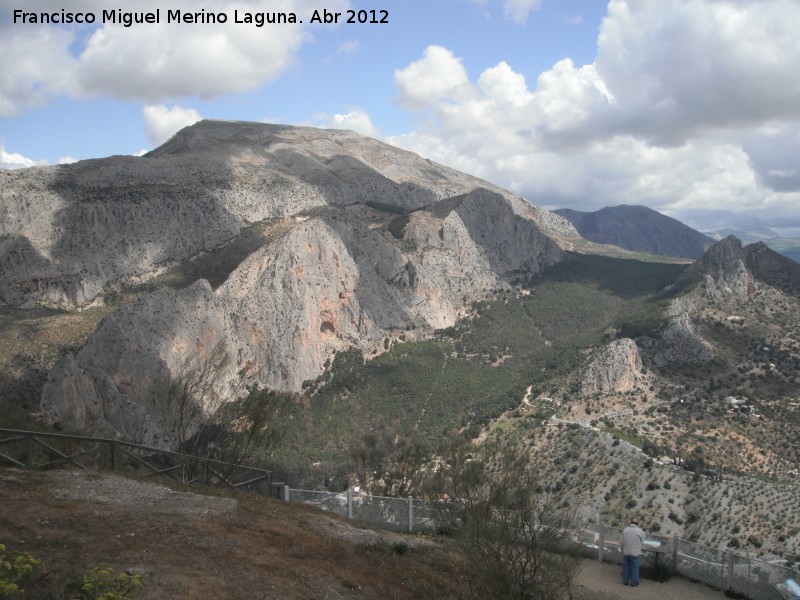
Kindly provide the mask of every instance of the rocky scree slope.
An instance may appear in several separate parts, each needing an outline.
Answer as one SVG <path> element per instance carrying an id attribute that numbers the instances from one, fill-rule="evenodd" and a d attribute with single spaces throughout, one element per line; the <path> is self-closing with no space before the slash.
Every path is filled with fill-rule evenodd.
<path id="1" fill-rule="evenodd" d="M 40 256 L 49 253 L 53 260 L 41 262 L 41 277 L 30 277 L 27 287 L 12 275 L 25 262 L 6 255 L 12 266 L 4 280 L 7 302 L 50 301 L 61 288 L 60 302 L 68 305 L 115 280 L 159 269 L 158 261 L 175 262 L 225 240 L 251 221 L 275 217 L 290 219 L 283 233 L 248 255 L 215 291 L 203 280 L 181 290 L 162 289 L 133 301 L 102 322 L 83 349 L 56 364 L 42 392 L 42 408 L 64 424 L 83 429 L 111 428 L 132 439 L 158 444 L 166 439 L 158 412 L 149 402 L 155 386 L 177 373 L 182 361 L 200 359 L 222 343 L 234 361 L 219 386 L 230 392 L 248 382 L 297 392 L 305 381 L 318 377 L 335 352 L 356 346 L 368 356 L 377 354 L 393 336 L 422 337 L 454 323 L 470 302 L 507 283 L 507 278 L 534 273 L 562 257 L 557 241 L 576 234 L 563 221 L 509 193 L 413 155 L 348 132 L 207 121 L 186 129 L 136 164 L 134 159 L 111 159 L 109 165 L 127 163 L 159 174 L 136 185 L 136 176 L 128 174 L 125 194 L 114 195 L 113 175 L 73 176 L 78 189 L 89 189 L 88 181 L 103 179 L 108 195 L 100 211 L 117 225 L 146 212 L 154 229 L 131 225 L 130 232 L 111 239 L 112 249 L 70 258 L 72 267 L 92 261 L 97 268 L 58 276 L 80 282 L 81 296 L 53 284 L 44 274 L 67 264 L 47 244 L 56 227 L 42 235 Z M 75 199 L 73 210 L 83 215 L 72 230 L 59 230 L 60 237 L 100 239 L 103 222 L 90 218 L 86 203 Z M 224 227 L 203 233 L 204 207 L 212 207 Z M 17 209 L 26 203 L 19 185 L 7 193 Z M 166 189 L 191 208 L 170 205 Z M 164 240 L 158 249 L 145 236 Z M 28 239 L 20 233 L 10 243 Z"/>

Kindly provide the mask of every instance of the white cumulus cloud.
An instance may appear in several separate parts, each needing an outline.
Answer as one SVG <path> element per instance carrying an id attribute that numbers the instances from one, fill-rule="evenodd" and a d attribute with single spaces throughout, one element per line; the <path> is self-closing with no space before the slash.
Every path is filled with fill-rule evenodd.
<path id="1" fill-rule="evenodd" d="M 24 108 L 41 106 L 53 96 L 59 94 L 76 95 L 74 80 L 70 75 L 74 73 L 76 62 L 66 50 L 75 37 L 70 31 L 56 29 L 18 26 L 12 28 L 0 28 L 0 52 L 3 62 L 0 72 L 0 117 L 8 117 L 16 114 Z"/>
<path id="2" fill-rule="evenodd" d="M 201 120 L 200 114 L 194 109 L 175 106 L 169 108 L 164 105 L 150 105 L 143 108 L 143 114 L 145 123 L 144 130 L 149 141 L 155 147 L 165 142 L 178 131 Z"/>
<path id="3" fill-rule="evenodd" d="M 321 126 L 334 129 L 346 129 L 351 130 L 366 136 L 376 138 L 380 137 L 380 133 L 368 114 L 362 110 L 355 110 L 342 114 L 336 114 L 327 122 Z"/>
<path id="4" fill-rule="evenodd" d="M 800 117 L 800 79 L 796 75 L 800 57 L 800 5 L 794 0 L 695 0 L 691 2 L 644 2 L 628 0 L 611 0 L 598 40 L 599 47 L 595 67 L 610 92 L 618 101 L 617 109 L 609 118 L 612 131 L 624 130 L 653 138 L 656 143 L 681 143 L 689 137 L 714 129 L 725 129 L 757 124 L 770 120 Z"/>
<path id="5" fill-rule="evenodd" d="M 200 6 L 192 0 L 174 0 L 168 6 L 157 0 L 140 0 L 135 6 L 119 7 L 123 12 L 149 13 L 160 9 L 160 23 L 134 24 L 130 27 L 107 23 L 93 29 L 83 26 L 65 28 L 41 25 L 4 25 L 0 34 L 0 52 L 4 58 L 0 79 L 0 116 L 9 116 L 42 104 L 57 96 L 82 97 L 104 96 L 155 103 L 177 98 L 196 96 L 207 98 L 253 90 L 278 77 L 292 64 L 302 44 L 311 38 L 306 25 L 286 23 L 262 27 L 234 22 L 234 11 L 238 9 L 241 20 L 245 13 L 296 13 L 298 19 L 307 21 L 314 8 L 323 8 L 322 0 L 212 0 Z M 168 10 L 186 13 L 225 14 L 228 22 L 211 24 L 166 23 Z M 74 0 L 66 9 L 71 12 L 87 11 L 96 13 L 99 24 L 103 9 L 109 9 L 108 3 L 91 0 Z M 340 11 L 347 7 L 348 0 L 325 0 L 324 9 Z M 60 10 L 63 5 L 48 0 L 36 4 L 37 10 Z M 4 14 L 12 10 L 9 0 L 0 0 Z"/>
<path id="6" fill-rule="evenodd" d="M 485 70 L 478 79 L 478 86 L 486 97 L 510 104 L 515 108 L 525 107 L 533 98 L 527 87 L 524 75 L 514 72 L 506 62 L 501 62 L 496 66 Z"/>
<path id="7" fill-rule="evenodd" d="M 435 45 L 427 46 L 422 58 L 395 72 L 395 82 L 400 92 L 400 103 L 412 108 L 423 109 L 444 101 L 464 101 L 473 95 L 473 90 L 461 59 L 456 57 L 449 49 Z"/>
<path id="8" fill-rule="evenodd" d="M 447 47 L 429 46 L 420 59 L 394 72 L 403 106 L 428 110 L 415 130 L 389 141 L 512 189 L 544 206 L 594 210 L 619 203 L 648 205 L 699 228 L 712 228 L 755 217 L 772 226 L 800 227 L 800 177 L 796 157 L 800 151 L 800 78 L 795 74 L 800 61 L 800 4 L 793 0 L 717 0 L 667 1 L 611 0 L 600 30 L 596 60 L 579 66 L 566 56 L 546 71 L 529 78 L 504 61 L 482 72 L 473 83 L 464 65 Z"/>
<path id="9" fill-rule="evenodd" d="M 0 169 L 9 169 L 7 170 L 31 167 L 41 164 L 19 153 L 7 152 L 4 147 L 0 146 Z"/>

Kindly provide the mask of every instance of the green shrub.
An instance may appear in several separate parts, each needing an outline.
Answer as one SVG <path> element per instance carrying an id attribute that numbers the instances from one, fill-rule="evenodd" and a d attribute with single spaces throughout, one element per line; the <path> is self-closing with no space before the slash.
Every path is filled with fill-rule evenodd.
<path id="1" fill-rule="evenodd" d="M 10 551 L 0 543 L 0 599 L 50 597 L 67 598 L 71 600 L 129 600 L 131 594 L 144 584 L 143 575 L 116 574 L 112 567 L 104 564 L 95 565 L 88 573 L 75 578 L 67 584 L 62 594 L 51 585 L 45 587 L 47 572 L 43 562 L 26 552 Z"/>
<path id="2" fill-rule="evenodd" d="M 44 576 L 43 563 L 28 553 L 7 550 L 5 546 L 0 543 L 0 598 L 9 598 L 22 597 L 26 590 L 27 586 L 34 584 Z"/>
<path id="3" fill-rule="evenodd" d="M 134 591 L 144 583 L 144 577 L 140 575 L 130 575 L 126 573 L 116 574 L 113 568 L 101 563 L 92 567 L 89 574 L 83 575 L 75 579 L 67 587 L 69 600 L 127 600 Z"/>

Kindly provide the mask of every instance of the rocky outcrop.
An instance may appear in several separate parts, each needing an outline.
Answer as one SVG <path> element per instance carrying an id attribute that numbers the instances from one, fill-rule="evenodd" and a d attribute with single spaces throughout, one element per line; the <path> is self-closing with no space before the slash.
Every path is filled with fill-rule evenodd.
<path id="1" fill-rule="evenodd" d="M 622 393 L 632 389 L 637 385 L 641 376 L 642 363 L 636 343 L 631 339 L 626 338 L 616 340 L 596 352 L 582 373 L 581 382 L 581 395 L 585 397 L 601 394 Z"/>
<path id="2" fill-rule="evenodd" d="M 332 209 L 297 226 L 281 238 L 252 255 L 234 272 L 217 292 L 218 303 L 231 316 L 233 327 L 248 355 L 253 356 L 255 370 L 261 383 L 273 388 L 299 390 L 303 381 L 317 377 L 322 372 L 324 363 L 336 352 L 354 346 L 366 350 L 380 345 L 388 331 L 426 326 L 425 314 L 417 306 L 415 264 L 379 233 L 370 229 L 346 211 Z"/>
<path id="3" fill-rule="evenodd" d="M 410 254 L 414 260 L 417 286 L 416 291 L 423 319 L 433 328 L 442 328 L 453 324 L 468 303 L 488 290 L 495 288 L 504 276 L 519 272 L 536 273 L 544 267 L 561 259 L 562 251 L 552 240 L 541 234 L 533 221 L 520 216 L 504 198 L 487 190 L 477 190 L 466 195 L 442 201 L 425 210 L 412 213 L 405 237 L 414 249 Z"/>
<path id="4" fill-rule="evenodd" d="M 672 301 L 667 311 L 668 324 L 662 332 L 654 357 L 654 364 L 658 367 L 664 367 L 672 363 L 703 363 L 714 360 L 715 354 L 711 346 L 696 330 L 691 316 L 695 313 L 694 298 L 688 296 L 684 296 Z"/>
<path id="5" fill-rule="evenodd" d="M 56 418 L 63 426 L 84 431 L 114 431 L 125 438 L 154 446 L 168 446 L 170 438 L 166 430 L 164 407 L 158 407 L 157 395 L 175 378 L 187 361 L 201 360 L 210 355 L 218 343 L 226 344 L 242 364 L 247 364 L 248 357 L 241 353 L 246 350 L 239 344 L 224 311 L 217 302 L 213 291 L 206 281 L 202 280 L 180 291 L 162 289 L 136 300 L 103 320 L 95 333 L 76 355 L 63 357 L 50 372 L 42 394 L 41 409 Z M 238 386 L 236 370 L 232 369 L 218 382 L 220 398 Z"/>
<path id="6" fill-rule="evenodd" d="M 710 247 L 703 256 L 687 269 L 681 276 L 681 280 L 685 282 L 704 282 L 707 297 L 712 300 L 719 300 L 727 296 L 733 296 L 739 298 L 746 298 L 754 293 L 759 288 L 756 279 L 748 268 L 746 256 L 740 241 L 733 236 L 729 236 Z"/>
<path id="7" fill-rule="evenodd" d="M 246 258 L 215 292 L 204 280 L 182 291 L 161 290 L 143 297 L 103 321 L 85 347 L 73 357 L 64 358 L 51 373 L 42 398 L 42 409 L 64 423 L 83 430 L 114 429 L 130 439 L 156 444 L 166 440 L 163 411 L 151 401 L 164 381 L 175 377 L 185 359 L 223 342 L 231 357 L 230 372 L 221 384 L 233 393 L 242 383 L 235 374 L 245 374 L 248 380 L 276 389 L 300 390 L 303 382 L 319 376 L 334 353 L 353 347 L 361 348 L 367 356 L 383 347 L 384 339 L 403 333 L 424 337 L 435 329 L 452 325 L 470 302 L 505 284 L 507 277 L 536 272 L 561 258 L 561 249 L 540 231 L 536 223 L 501 195 L 481 188 L 411 213 L 400 236 L 371 226 L 343 207 L 329 206 L 319 210 Z"/>
<path id="8" fill-rule="evenodd" d="M 749 268 L 747 258 L 740 241 L 732 235 L 710 247 L 705 254 L 682 273 L 676 283 L 677 288 L 686 288 L 694 291 L 672 300 L 667 311 L 668 324 L 660 335 L 660 341 L 653 357 L 655 366 L 664 367 L 672 363 L 706 363 L 716 358 L 713 346 L 698 333 L 694 323 L 694 317 L 698 311 L 698 302 L 702 297 L 704 305 L 709 301 L 717 303 L 729 299 L 746 301 L 758 290 L 758 281 Z"/>
<path id="9" fill-rule="evenodd" d="M 155 276 L 159 268 L 224 245 L 250 223 L 299 214 L 325 205 L 345 206 L 375 203 L 406 213 L 482 187 L 503 196 L 517 214 L 561 235 L 569 235 L 562 220 L 493 185 L 380 142 L 346 131 L 220 121 L 202 121 L 177 133 L 169 142 L 143 157 L 114 157 L 58 166 L 0 172 L 0 302 L 18 306 L 42 305 L 65 308 L 82 306 L 94 300 L 109 283 Z"/>
<path id="10" fill-rule="evenodd" d="M 744 246 L 743 250 L 746 265 L 755 278 L 784 292 L 789 295 L 800 298 L 800 264 L 791 259 L 772 250 L 763 241 Z"/>

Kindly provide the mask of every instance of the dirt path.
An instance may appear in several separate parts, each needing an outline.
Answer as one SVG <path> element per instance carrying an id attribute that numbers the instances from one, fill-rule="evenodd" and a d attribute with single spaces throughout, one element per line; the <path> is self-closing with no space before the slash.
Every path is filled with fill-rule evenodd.
<path id="1" fill-rule="evenodd" d="M 645 579 L 640 579 L 640 585 L 635 587 L 626 587 L 621 584 L 621 565 L 602 563 L 595 560 L 586 560 L 582 563 L 580 572 L 575 583 L 582 588 L 576 596 L 580 598 L 589 598 L 595 600 L 720 600 L 725 598 L 724 593 L 699 583 L 694 583 L 679 577 L 673 577 L 670 581 L 663 583 Z M 592 590 L 591 595 L 584 595 L 587 590 Z"/>

